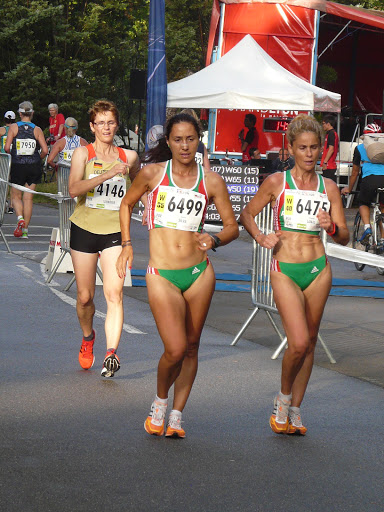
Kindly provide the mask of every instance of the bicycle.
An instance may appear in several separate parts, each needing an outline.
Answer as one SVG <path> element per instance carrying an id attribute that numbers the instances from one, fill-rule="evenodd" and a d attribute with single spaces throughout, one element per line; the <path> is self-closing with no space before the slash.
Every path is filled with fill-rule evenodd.
<path id="1" fill-rule="evenodd" d="M 354 223 L 352 243 L 352 247 L 367 252 L 371 252 L 374 254 L 383 255 L 384 251 L 384 246 L 382 242 L 381 229 L 380 229 L 384 224 L 384 215 L 381 211 L 379 198 L 380 194 L 384 192 L 384 188 L 378 188 L 376 191 L 376 201 L 372 205 L 373 209 L 371 218 L 372 234 L 367 237 L 363 240 L 361 239 L 365 229 L 359 212 L 357 212 Z M 358 271 L 362 271 L 366 265 L 355 262 L 354 265 Z M 384 267 L 375 267 L 379 275 L 384 275 Z"/>
<path id="2" fill-rule="evenodd" d="M 54 166 L 48 165 L 48 158 L 53 145 L 54 145 L 55 141 L 54 135 L 53 137 L 51 134 L 47 140 L 48 150 L 48 152 L 43 161 L 42 167 L 43 173 L 43 182 L 45 183 L 49 183 L 53 181 L 55 181 L 56 175 L 56 166 Z"/>

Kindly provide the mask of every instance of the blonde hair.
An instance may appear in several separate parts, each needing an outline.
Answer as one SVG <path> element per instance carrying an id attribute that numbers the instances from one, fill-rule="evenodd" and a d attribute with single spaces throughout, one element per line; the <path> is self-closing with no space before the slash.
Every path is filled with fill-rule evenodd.
<path id="1" fill-rule="evenodd" d="M 71 138 L 75 135 L 78 128 L 78 123 L 76 119 L 72 117 L 68 117 L 65 121 L 65 131 L 67 136 Z M 71 126 L 69 128 L 68 126 L 70 122 Z"/>
<path id="2" fill-rule="evenodd" d="M 323 131 L 321 126 L 316 119 L 309 115 L 304 114 L 300 114 L 294 118 L 289 125 L 287 131 L 287 136 L 288 142 L 291 146 L 298 136 L 305 132 L 311 132 L 315 134 L 319 140 L 319 143 L 322 145 Z"/>

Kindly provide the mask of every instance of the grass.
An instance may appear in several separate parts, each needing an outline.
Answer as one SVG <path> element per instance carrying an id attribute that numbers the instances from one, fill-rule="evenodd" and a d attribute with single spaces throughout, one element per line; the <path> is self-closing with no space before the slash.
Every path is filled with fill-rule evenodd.
<path id="1" fill-rule="evenodd" d="M 53 182 L 51 183 L 43 183 L 37 184 L 36 189 L 37 192 L 41 192 L 48 193 L 57 194 L 57 182 Z M 33 197 L 33 201 L 36 205 L 36 203 L 43 204 L 51 204 L 57 206 L 58 204 L 56 200 L 45 196 L 39 195 L 35 195 L 35 193 Z"/>

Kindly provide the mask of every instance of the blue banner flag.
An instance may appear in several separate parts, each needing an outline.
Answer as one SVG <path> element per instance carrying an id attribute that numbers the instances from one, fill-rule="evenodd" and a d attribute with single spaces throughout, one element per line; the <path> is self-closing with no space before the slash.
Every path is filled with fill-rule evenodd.
<path id="1" fill-rule="evenodd" d="M 150 0 L 149 31 L 148 54 L 147 93 L 146 141 L 146 149 L 150 148 L 156 145 L 158 139 L 162 135 L 166 117 L 167 87 L 166 65 L 165 52 L 165 0 Z"/>

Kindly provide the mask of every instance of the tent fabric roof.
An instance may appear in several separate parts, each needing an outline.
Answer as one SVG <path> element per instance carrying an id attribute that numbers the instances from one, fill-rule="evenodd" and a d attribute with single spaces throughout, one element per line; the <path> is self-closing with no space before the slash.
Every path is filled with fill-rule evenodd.
<path id="1" fill-rule="evenodd" d="M 219 1 L 226 4 L 247 3 L 265 3 L 284 4 L 292 6 L 303 7 L 311 9 L 315 9 L 323 12 L 351 20 L 378 28 L 384 29 L 384 11 L 382 11 L 371 9 L 365 9 L 360 7 L 348 6 L 346 5 L 324 0 L 221 0 Z"/>
<path id="2" fill-rule="evenodd" d="M 341 98 L 340 94 L 328 91 L 315 86 L 297 77 L 285 69 L 267 54 L 252 37 L 248 34 L 234 47 L 214 63 L 194 74 L 181 80 L 168 84 L 168 96 L 167 107 L 212 108 L 235 109 L 258 109 L 303 110 L 329 112 L 340 112 Z M 249 62 L 254 63 L 250 69 Z"/>

